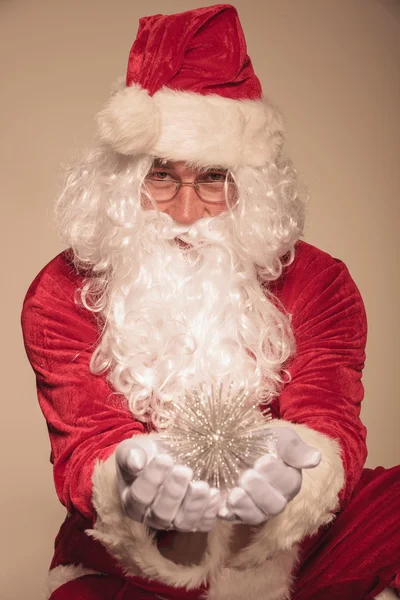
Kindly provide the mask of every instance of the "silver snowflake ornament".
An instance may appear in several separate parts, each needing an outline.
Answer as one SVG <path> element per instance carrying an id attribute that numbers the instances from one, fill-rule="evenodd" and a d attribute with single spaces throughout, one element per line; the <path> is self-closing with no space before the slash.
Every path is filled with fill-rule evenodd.
<path id="1" fill-rule="evenodd" d="M 241 473 L 246 469 L 252 468 L 257 458 L 267 453 L 275 455 L 276 448 L 275 437 L 269 429 L 268 422 L 271 418 L 269 410 L 261 411 L 258 404 L 250 398 L 248 392 L 231 384 L 225 387 L 221 385 L 216 388 L 204 384 L 198 389 L 192 389 L 171 405 L 169 419 L 170 425 L 159 435 L 167 450 L 175 459 L 177 463 L 186 465 L 192 469 L 194 479 L 206 481 L 209 485 L 222 490 L 236 486 Z"/>

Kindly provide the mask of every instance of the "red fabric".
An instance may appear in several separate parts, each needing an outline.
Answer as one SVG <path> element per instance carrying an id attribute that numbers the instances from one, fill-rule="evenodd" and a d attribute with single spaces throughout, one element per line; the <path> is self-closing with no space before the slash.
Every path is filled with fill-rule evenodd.
<path id="1" fill-rule="evenodd" d="M 333 524 L 303 544 L 299 566 L 292 592 L 292 599 L 297 600 L 371 600 L 387 587 L 391 586 L 400 591 L 399 579 L 400 565 L 400 467 L 389 469 L 364 470 L 350 503 Z M 183 598 L 188 600 L 201 599 L 201 590 L 189 592 L 175 589 L 145 588 L 138 587 L 138 582 L 117 577 L 100 578 L 95 576 L 88 576 L 62 586 L 51 596 L 51 600 L 95 600 L 144 600 L 157 597 L 151 594 L 155 593 L 172 600 Z"/>
<path id="2" fill-rule="evenodd" d="M 247 54 L 245 38 L 236 10 L 233 6 L 221 4 L 172 15 L 154 15 L 140 19 L 140 24 L 136 39 L 130 51 L 126 79 L 126 85 L 138 84 L 152 95 L 164 86 L 176 90 L 181 90 L 204 94 L 214 94 L 233 99 L 259 99 L 261 95 L 261 85 L 254 73 L 251 61 Z"/>
<path id="3" fill-rule="evenodd" d="M 204 587 L 189 591 L 183 588 L 172 588 L 168 585 L 139 577 L 126 577 L 123 569 L 110 555 L 100 542 L 88 536 L 85 532 L 92 524 L 83 519 L 79 515 L 67 516 L 62 526 L 55 541 L 55 552 L 51 565 L 51 569 L 59 565 L 70 564 L 79 564 L 109 575 L 116 581 L 123 581 L 127 584 L 124 590 L 138 590 L 148 593 L 156 593 L 168 599 L 174 599 L 185 598 L 185 600 L 196 600 L 201 597 Z M 84 590 L 88 585 L 85 577 Z M 111 594 L 110 598 L 115 598 Z M 95 587 L 98 584 L 94 582 Z"/>
<path id="4" fill-rule="evenodd" d="M 113 392 L 104 378 L 92 376 L 89 371 L 89 362 L 91 355 L 99 340 L 96 324 L 88 311 L 78 308 L 75 302 L 76 291 L 81 281 L 66 260 L 66 255 L 62 254 L 49 264 L 33 282 L 26 297 L 22 318 L 27 354 L 36 373 L 39 402 L 48 425 L 52 451 L 51 460 L 54 464 L 54 477 L 56 490 L 60 500 L 71 514 L 77 512 L 86 517 L 93 517 L 93 508 L 91 502 L 91 479 L 95 458 L 106 459 L 120 441 L 144 430 L 144 426 L 135 420 L 117 396 Z"/>
<path id="5" fill-rule="evenodd" d="M 95 517 L 91 501 L 91 477 L 95 458 L 105 459 L 120 441 L 144 430 L 144 426 L 135 420 L 119 396 L 113 394 L 104 377 L 92 375 L 89 371 L 90 357 L 99 340 L 96 322 L 88 312 L 75 304 L 75 296 L 81 281 L 67 261 L 67 254 L 62 253 L 43 269 L 29 289 L 23 309 L 22 320 L 27 353 L 37 376 L 39 401 L 47 422 L 50 436 L 56 489 L 61 501 L 72 515 L 63 526 L 57 539 L 53 565 L 75 563 L 106 573 L 121 573 L 120 569 L 100 544 L 83 534 Z M 342 493 L 343 505 L 347 502 L 359 480 L 366 455 L 365 430 L 359 419 L 360 405 L 363 394 L 361 381 L 366 335 L 365 313 L 360 295 L 345 266 L 339 261 L 301 241 L 297 246 L 296 259 L 271 289 L 291 315 L 298 349 L 290 368 L 292 379 L 273 406 L 276 415 L 293 422 L 302 423 L 339 440 L 346 473 L 346 484 Z"/>
<path id="6" fill-rule="evenodd" d="M 311 539 L 304 542 L 300 558 L 300 565 L 293 593 L 294 600 L 372 600 L 385 588 L 390 586 L 400 591 L 399 579 L 400 567 L 400 466 L 386 470 L 381 467 L 374 470 L 365 469 L 347 508 L 339 515 L 334 523 Z"/>
<path id="7" fill-rule="evenodd" d="M 149 591 L 145 589 L 141 589 L 131 582 L 119 577 L 95 575 L 88 575 L 67 583 L 60 587 L 51 595 L 50 600 L 158 600 L 161 598 L 164 600 L 201 600 L 202 590 L 189 591 L 175 588 L 171 588 L 167 591 L 159 590 L 155 585 L 153 591 Z"/>
<path id="8" fill-rule="evenodd" d="M 120 578 L 109 576 L 95 576 L 91 575 L 82 577 L 63 585 L 59 588 L 51 595 L 50 600 L 112 600 L 119 600 L 128 599 L 124 592 L 124 588 L 126 591 L 126 582 Z M 142 596 L 138 595 L 130 598 L 148 600 L 155 597 L 147 594 Z"/>
<path id="9" fill-rule="evenodd" d="M 364 364 L 367 327 L 365 311 L 360 294 L 347 269 L 343 263 L 302 242 L 297 248 L 297 256 L 294 262 L 272 288 L 288 312 L 292 314 L 292 324 L 297 346 L 297 353 L 289 368 L 292 379 L 272 406 L 277 416 L 294 423 L 301 423 L 330 437 L 339 440 L 342 450 L 346 482 L 341 494 L 342 508 L 348 500 L 360 477 L 367 453 L 365 441 L 367 432 L 360 420 L 360 406 L 364 393 L 361 377 Z"/>

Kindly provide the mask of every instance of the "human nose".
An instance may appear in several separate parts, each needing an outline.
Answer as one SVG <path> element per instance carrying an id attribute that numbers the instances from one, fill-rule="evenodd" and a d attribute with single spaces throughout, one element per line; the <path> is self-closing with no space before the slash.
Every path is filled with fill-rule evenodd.
<path id="1" fill-rule="evenodd" d="M 183 184 L 176 195 L 172 204 L 167 212 L 177 223 L 189 225 L 193 223 L 204 216 L 205 210 L 204 204 L 198 196 L 196 191 L 193 185 Z"/>

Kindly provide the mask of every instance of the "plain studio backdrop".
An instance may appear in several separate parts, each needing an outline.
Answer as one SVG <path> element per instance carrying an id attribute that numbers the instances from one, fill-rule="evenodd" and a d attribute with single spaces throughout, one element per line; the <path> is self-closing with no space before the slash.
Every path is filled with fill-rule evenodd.
<path id="1" fill-rule="evenodd" d="M 267 94 L 282 110 L 286 118 L 288 150 L 310 195 L 305 240 L 345 261 L 364 298 L 369 320 L 368 357 L 364 380 L 366 392 L 362 417 L 369 430 L 369 467 L 399 463 L 399 306 L 398 245 L 400 170 L 400 5 L 398 0 L 238 0 L 233 4 L 238 8 L 253 64 Z M 2 63 L 1 121 L 2 295 L 2 364 L 1 499 L 2 534 L 0 600 L 39 600 L 56 533 L 65 513 L 54 493 L 46 425 L 37 404 L 34 377 L 24 353 L 19 323 L 22 300 L 29 284 L 41 268 L 62 249 L 51 223 L 53 201 L 59 188 L 60 165 L 92 143 L 95 115 L 107 98 L 111 84 L 124 70 L 140 17 L 156 13 L 175 13 L 212 3 L 189 0 L 0 0 L 0 39 Z"/>

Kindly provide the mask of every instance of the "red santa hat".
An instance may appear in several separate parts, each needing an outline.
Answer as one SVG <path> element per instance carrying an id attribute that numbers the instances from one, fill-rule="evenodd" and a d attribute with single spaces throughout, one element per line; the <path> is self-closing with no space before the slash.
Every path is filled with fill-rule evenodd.
<path id="1" fill-rule="evenodd" d="M 100 139 L 124 155 L 146 154 L 169 160 L 182 160 L 202 166 L 218 165 L 223 167 L 258 166 L 274 160 L 282 145 L 283 129 L 280 114 L 262 95 L 261 84 L 254 72 L 246 47 L 246 42 L 236 9 L 230 5 L 221 4 L 173 15 L 155 15 L 141 19 L 137 36 L 129 55 L 126 81 L 122 89 L 116 91 L 98 117 Z"/>

